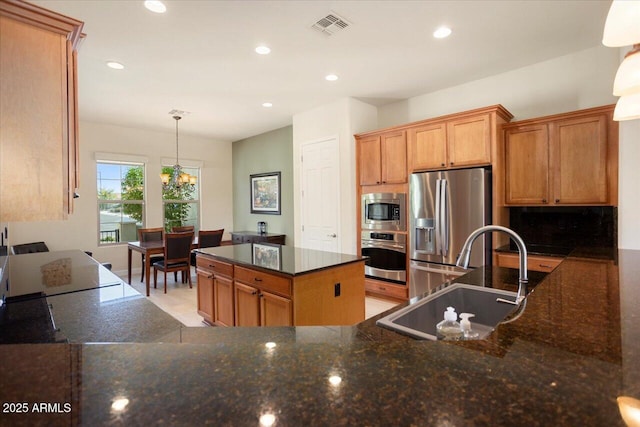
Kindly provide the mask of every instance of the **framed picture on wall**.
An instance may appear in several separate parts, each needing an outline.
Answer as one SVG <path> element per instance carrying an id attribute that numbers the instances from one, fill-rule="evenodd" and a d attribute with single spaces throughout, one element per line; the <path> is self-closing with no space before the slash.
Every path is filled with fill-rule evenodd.
<path id="1" fill-rule="evenodd" d="M 280 203 L 281 199 L 280 191 L 281 187 L 280 180 L 281 172 L 269 172 L 271 173 L 254 174 L 250 175 L 251 213 L 256 213 L 280 215 L 281 211 Z"/>

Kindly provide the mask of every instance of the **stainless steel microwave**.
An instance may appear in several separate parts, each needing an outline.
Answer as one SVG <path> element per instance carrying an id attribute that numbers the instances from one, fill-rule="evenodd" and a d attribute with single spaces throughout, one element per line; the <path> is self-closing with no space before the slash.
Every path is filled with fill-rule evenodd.
<path id="1" fill-rule="evenodd" d="M 362 195 L 362 207 L 361 205 L 362 219 L 361 228 L 365 230 L 379 230 L 406 231 L 406 213 L 405 194 L 401 193 L 368 193 Z"/>

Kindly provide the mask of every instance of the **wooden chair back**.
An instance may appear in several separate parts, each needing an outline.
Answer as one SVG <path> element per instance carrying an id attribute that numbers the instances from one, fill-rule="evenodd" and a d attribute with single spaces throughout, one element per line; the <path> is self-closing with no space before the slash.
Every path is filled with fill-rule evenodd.
<path id="1" fill-rule="evenodd" d="M 165 260 L 165 266 L 170 267 L 170 264 L 183 263 L 184 261 L 188 265 L 190 262 L 191 246 L 193 241 L 194 233 L 192 232 L 188 232 L 184 233 L 165 233 L 165 240 L 164 250 Z"/>
<path id="2" fill-rule="evenodd" d="M 164 227 L 157 227 L 155 228 L 144 228 L 138 229 L 138 233 L 139 241 L 142 242 L 159 241 L 163 241 L 164 235 Z"/>
<path id="3" fill-rule="evenodd" d="M 193 226 L 176 226 L 172 227 L 172 233 L 185 232 L 193 232 L 195 231 L 195 227 Z"/>
<path id="4" fill-rule="evenodd" d="M 213 247 L 220 246 L 222 240 L 224 229 L 220 229 L 218 230 L 200 230 L 198 234 L 198 247 L 201 248 Z"/>

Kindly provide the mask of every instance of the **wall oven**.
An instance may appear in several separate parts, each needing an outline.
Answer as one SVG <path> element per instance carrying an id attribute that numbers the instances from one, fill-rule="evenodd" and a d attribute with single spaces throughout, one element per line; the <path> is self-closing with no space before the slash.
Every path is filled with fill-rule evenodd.
<path id="1" fill-rule="evenodd" d="M 405 194 L 399 193 L 368 193 L 362 195 L 362 203 L 361 207 L 362 215 L 362 221 L 361 228 L 365 230 L 381 230 L 406 231 L 405 198 Z"/>
<path id="2" fill-rule="evenodd" d="M 361 255 L 369 258 L 365 262 L 365 276 L 376 279 L 399 283 L 400 284 L 406 284 L 406 235 L 392 232 L 361 231 Z"/>

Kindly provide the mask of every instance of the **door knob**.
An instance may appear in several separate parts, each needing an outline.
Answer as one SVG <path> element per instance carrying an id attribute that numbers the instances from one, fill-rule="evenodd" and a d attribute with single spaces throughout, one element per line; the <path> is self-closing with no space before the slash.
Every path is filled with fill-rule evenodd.
<path id="1" fill-rule="evenodd" d="M 335 233 L 331 234 L 328 234 L 327 237 L 337 238 L 335 237 L 337 237 L 337 234 Z"/>

